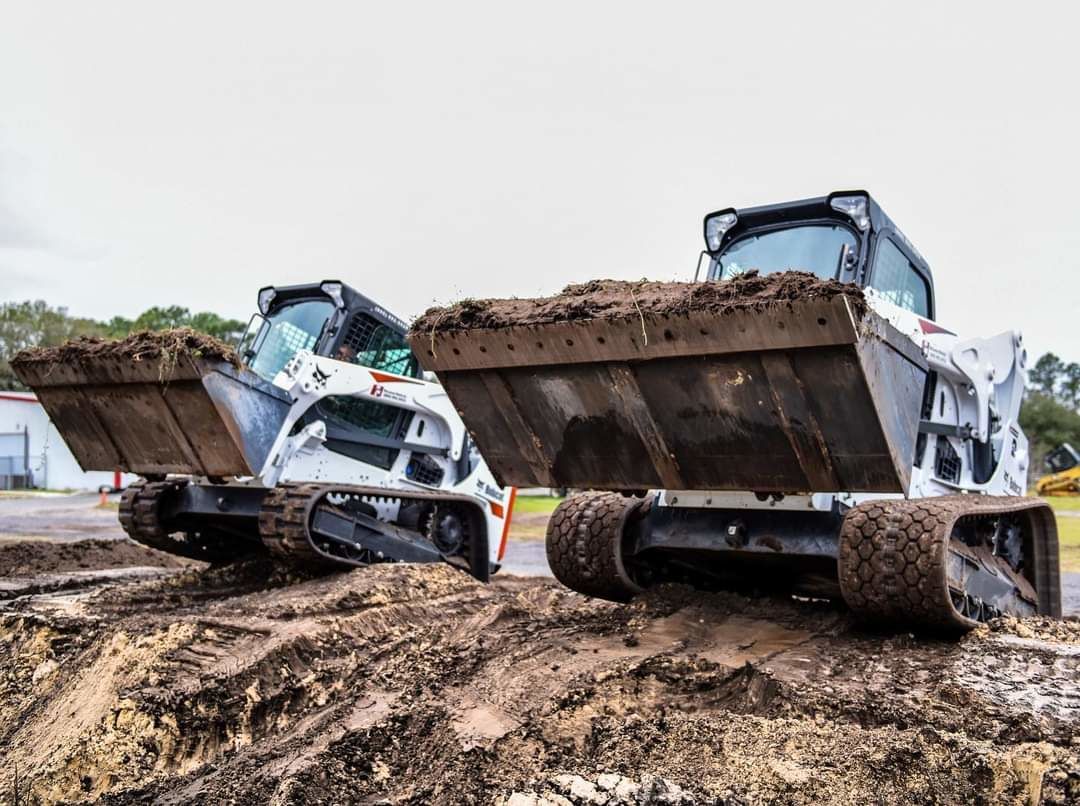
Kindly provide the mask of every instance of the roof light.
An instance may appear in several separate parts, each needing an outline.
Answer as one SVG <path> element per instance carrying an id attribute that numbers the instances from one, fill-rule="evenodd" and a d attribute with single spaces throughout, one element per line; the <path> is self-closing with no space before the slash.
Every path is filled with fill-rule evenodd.
<path id="1" fill-rule="evenodd" d="M 863 231 L 869 230 L 870 222 L 868 207 L 868 198 L 864 195 L 845 195 L 831 197 L 829 201 L 832 208 L 849 216 L 858 228 Z"/>
<path id="2" fill-rule="evenodd" d="M 705 219 L 705 238 L 708 250 L 714 252 L 718 251 L 724 236 L 738 221 L 736 213 L 730 210 L 713 214 Z"/>
<path id="3" fill-rule="evenodd" d="M 261 314 L 267 315 L 270 309 L 271 304 L 276 296 L 276 290 L 272 287 L 263 287 L 258 293 L 258 308 Z"/>
<path id="4" fill-rule="evenodd" d="M 333 300 L 338 308 L 344 308 L 345 306 L 342 295 L 343 283 L 336 281 L 323 281 L 320 285 L 321 290 Z"/>

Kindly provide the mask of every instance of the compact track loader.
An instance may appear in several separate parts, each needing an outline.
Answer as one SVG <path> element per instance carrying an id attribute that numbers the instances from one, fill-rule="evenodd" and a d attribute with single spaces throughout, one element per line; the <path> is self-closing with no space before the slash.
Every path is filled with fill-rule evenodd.
<path id="1" fill-rule="evenodd" d="M 1080 496 L 1080 454 L 1069 443 L 1064 443 L 1047 454 L 1045 461 L 1046 467 L 1050 472 L 1039 479 L 1036 484 L 1036 493 L 1041 496 Z"/>
<path id="2" fill-rule="evenodd" d="M 263 548 L 291 562 L 360 565 L 385 561 L 452 562 L 484 581 L 502 562 L 514 492 L 497 485 L 442 388 L 424 377 L 404 338 L 405 325 L 380 306 L 338 281 L 317 284 L 265 288 L 236 356 L 196 345 L 171 352 L 150 334 L 141 335 L 150 347 L 75 343 L 56 350 L 28 351 L 12 360 L 20 379 L 33 389 L 80 464 L 87 470 L 121 470 L 145 477 L 123 493 L 119 516 L 124 529 L 136 541 L 170 553 L 220 563 Z"/>
<path id="3" fill-rule="evenodd" d="M 937 323 L 932 275 L 926 262 L 868 194 L 856 191 L 790 203 L 712 213 L 704 219 L 703 283 L 587 282 L 550 299 L 473 301 L 430 311 L 415 323 L 408 337 L 423 367 L 436 372 L 499 480 L 505 484 L 583 489 L 560 504 L 547 527 L 547 551 L 552 570 L 566 586 L 588 595 L 622 602 L 659 581 L 683 581 L 710 588 L 765 589 L 844 599 L 859 615 L 895 626 L 963 630 L 1001 614 L 1061 614 L 1056 521 L 1045 501 L 1023 497 L 1029 446 L 1017 420 L 1027 374 L 1027 356 L 1019 332 L 1006 332 L 987 339 L 964 339 Z"/>

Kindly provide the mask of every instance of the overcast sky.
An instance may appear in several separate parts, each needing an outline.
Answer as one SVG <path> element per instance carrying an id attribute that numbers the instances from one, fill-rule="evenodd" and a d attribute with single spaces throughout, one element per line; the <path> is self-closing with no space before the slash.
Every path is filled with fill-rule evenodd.
<path id="1" fill-rule="evenodd" d="M 6 2 L 0 27 L 0 301 L 41 298 L 86 316 L 134 315 L 150 305 L 178 304 L 247 319 L 259 286 L 340 277 L 405 317 L 464 296 L 534 295 L 593 277 L 690 279 L 701 244 L 701 216 L 709 210 L 793 199 L 859 186 L 869 189 L 930 262 L 936 277 L 939 321 L 972 337 L 1020 327 L 1033 354 L 1049 350 L 1080 361 L 1080 185 L 1075 5 L 1026 3 L 995 13 L 989 3 L 836 3 L 830 11 L 823 3 L 431 3 L 52 3 Z"/>

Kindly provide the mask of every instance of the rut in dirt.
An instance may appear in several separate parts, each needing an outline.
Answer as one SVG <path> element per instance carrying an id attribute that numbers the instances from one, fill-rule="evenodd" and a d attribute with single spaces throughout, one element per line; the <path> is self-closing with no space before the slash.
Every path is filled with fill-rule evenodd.
<path id="1" fill-rule="evenodd" d="M 623 606 L 584 599 L 546 580 L 509 577 L 485 586 L 448 567 L 391 565 L 324 576 L 290 577 L 263 561 L 183 572 L 164 580 L 117 585 L 73 604 L 28 600 L 0 615 L 0 744 L 4 750 L 0 798 L 14 796 L 12 770 L 18 765 L 20 794 L 49 802 L 344 802 L 461 803 L 586 801 L 594 790 L 604 802 L 846 803 L 859 800 L 1022 803 L 1080 797 L 1079 694 L 1080 624 L 1043 619 L 999 622 L 956 643 L 862 633 L 843 611 L 825 605 L 664 588 Z"/>

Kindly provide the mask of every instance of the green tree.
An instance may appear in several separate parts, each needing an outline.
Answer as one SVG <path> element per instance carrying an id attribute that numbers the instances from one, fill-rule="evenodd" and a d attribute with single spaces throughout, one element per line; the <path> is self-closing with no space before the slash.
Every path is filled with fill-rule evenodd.
<path id="1" fill-rule="evenodd" d="M 155 331 L 181 327 L 189 326 L 191 315 L 188 309 L 180 306 L 159 307 L 155 306 L 146 310 L 135 319 L 132 326 L 132 331 L 147 330 Z"/>
<path id="2" fill-rule="evenodd" d="M 1071 362 L 1063 367 L 1059 384 L 1059 398 L 1067 405 L 1074 409 L 1080 409 L 1080 365 L 1076 362 Z"/>
<path id="3" fill-rule="evenodd" d="M 133 320 L 120 316 L 114 316 L 105 323 L 86 318 L 72 317 L 64 307 L 53 308 L 43 301 L 33 301 L 0 303 L 0 389 L 23 389 L 11 369 L 9 360 L 17 351 L 34 346 L 56 346 L 72 338 L 85 335 L 112 338 L 122 338 L 137 330 L 162 330 L 177 327 L 190 327 L 231 343 L 239 338 L 245 326 L 243 322 L 206 311 L 194 314 L 182 306 L 152 307 Z"/>
<path id="4" fill-rule="evenodd" d="M 1020 413 L 1020 425 L 1029 439 L 1031 460 L 1030 467 L 1030 474 L 1034 479 L 1046 473 L 1043 463 L 1046 453 L 1064 442 L 1080 447 L 1080 413 L 1053 397 L 1040 392 L 1032 392 L 1026 397 Z"/>
<path id="5" fill-rule="evenodd" d="M 235 342 L 243 334 L 246 324 L 240 320 L 224 318 L 216 314 L 208 312 L 202 312 L 191 315 L 188 326 L 201 332 L 206 333 L 229 343 Z"/>
<path id="6" fill-rule="evenodd" d="M 1055 396 L 1057 386 L 1064 368 L 1064 363 L 1054 353 L 1046 353 L 1040 357 L 1030 372 L 1029 377 L 1030 384 L 1038 391 L 1047 396 Z"/>

